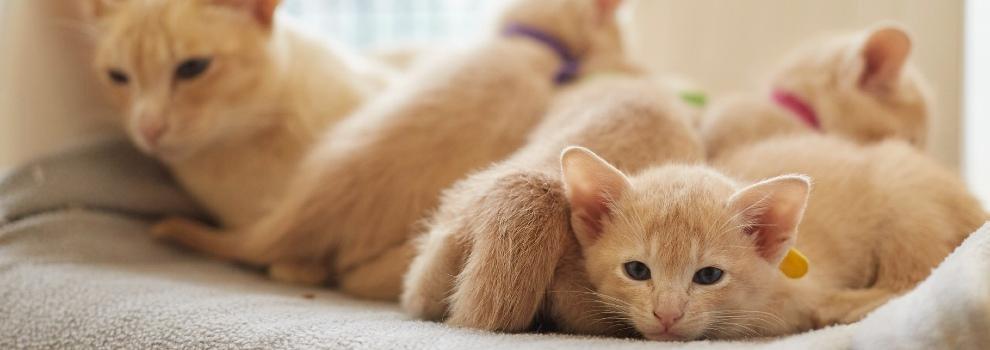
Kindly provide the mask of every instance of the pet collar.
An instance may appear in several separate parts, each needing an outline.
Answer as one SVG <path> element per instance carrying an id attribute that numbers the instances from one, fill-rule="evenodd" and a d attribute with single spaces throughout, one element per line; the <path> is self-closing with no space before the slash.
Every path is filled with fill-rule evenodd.
<path id="1" fill-rule="evenodd" d="M 791 112 L 801 121 L 810 127 L 816 130 L 821 130 L 821 126 L 820 121 L 814 109 L 802 99 L 796 95 L 788 91 L 778 89 L 773 91 L 772 96 L 773 100 L 781 107 Z"/>
<path id="2" fill-rule="evenodd" d="M 579 72 L 580 63 L 578 59 L 560 40 L 549 34 L 539 29 L 533 27 L 520 24 L 512 24 L 505 30 L 504 35 L 509 36 L 518 36 L 530 38 L 542 44 L 552 50 L 558 56 L 562 63 L 562 66 L 555 76 L 554 81 L 559 85 L 565 84 L 576 78 Z"/>

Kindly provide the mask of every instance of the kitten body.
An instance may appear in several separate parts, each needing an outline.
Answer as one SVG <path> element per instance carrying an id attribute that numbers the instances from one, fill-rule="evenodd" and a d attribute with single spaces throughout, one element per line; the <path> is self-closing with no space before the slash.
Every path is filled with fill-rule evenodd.
<path id="1" fill-rule="evenodd" d="M 444 192 L 439 210 L 429 221 L 427 232 L 421 239 L 417 257 L 407 274 L 402 302 L 407 312 L 422 319 L 445 320 L 454 325 L 500 331 L 525 331 L 539 315 L 572 312 L 597 305 L 573 302 L 586 300 L 585 289 L 559 288 L 566 283 L 587 285 L 580 276 L 555 276 L 559 270 L 580 272 L 580 267 L 569 264 L 557 266 L 561 259 L 576 252 L 573 238 L 569 231 L 567 202 L 563 195 L 558 163 L 560 151 L 571 144 L 589 145 L 613 157 L 623 169 L 636 170 L 663 162 L 701 162 L 704 158 L 700 140 L 690 125 L 690 108 L 672 94 L 660 88 L 656 82 L 630 77 L 603 77 L 582 83 L 559 97 L 548 117 L 529 137 L 529 143 L 504 161 L 468 177 Z M 580 330 L 604 332 L 597 320 L 587 319 Z M 574 331 L 578 325 L 562 324 L 567 331 Z"/>
<path id="2" fill-rule="evenodd" d="M 344 53 L 306 36 L 286 21 L 274 21 L 275 0 L 258 0 L 235 2 L 203 0 L 104 1 L 93 0 L 85 2 L 95 25 L 97 39 L 94 66 L 106 85 L 109 94 L 124 112 L 123 127 L 138 148 L 164 162 L 188 191 L 225 227 L 245 227 L 269 210 L 277 197 L 283 192 L 287 179 L 323 130 L 354 110 L 385 84 L 388 78 L 385 71 L 361 64 Z M 201 65 L 197 76 L 179 77 L 181 66 L 197 62 Z"/>
<path id="3" fill-rule="evenodd" d="M 823 324 L 855 322 L 891 297 L 909 290 L 922 280 L 971 233 L 987 221 L 988 217 L 982 206 L 957 175 L 901 140 L 888 140 L 864 146 L 824 135 L 805 135 L 772 139 L 742 148 L 739 152 L 713 161 L 714 165 L 731 176 L 751 181 L 789 173 L 799 173 L 811 176 L 814 184 L 804 218 L 798 228 L 800 235 L 795 246 L 809 257 L 813 265 L 807 277 L 797 282 L 810 285 L 816 290 L 828 291 L 816 307 L 818 321 Z"/>
<path id="4" fill-rule="evenodd" d="M 837 323 L 855 322 L 878 305 L 916 285 L 971 232 L 987 220 L 987 215 L 957 177 L 903 141 L 891 140 L 864 147 L 840 138 L 818 135 L 795 135 L 747 146 L 715 162 L 717 168 L 737 180 L 708 167 L 665 166 L 651 169 L 629 178 L 588 151 L 571 151 L 562 158 L 565 182 L 572 209 L 571 221 L 583 254 L 586 274 L 620 328 L 628 325 L 651 340 L 686 340 L 702 338 L 737 338 L 788 334 Z M 777 267 L 792 246 L 801 250 L 811 262 L 809 274 L 800 279 L 788 279 Z M 791 173 L 809 174 L 815 180 L 814 191 L 808 177 Z"/>
<path id="5" fill-rule="evenodd" d="M 836 37 L 811 43 L 794 51 L 759 94 L 740 94 L 726 98 L 713 105 L 703 117 L 701 130 L 709 155 L 716 156 L 748 144 L 779 135 L 822 132 L 848 138 L 861 143 L 874 142 L 889 138 L 906 140 L 920 148 L 924 148 L 931 111 L 931 95 L 927 82 L 909 61 L 912 40 L 905 31 L 895 26 L 878 26 L 873 29 L 852 35 Z"/>
<path id="6" fill-rule="evenodd" d="M 421 68 L 411 77 L 341 123 L 327 134 L 292 182 L 286 196 L 272 212 L 246 231 L 221 236 L 183 222 L 174 222 L 158 231 L 187 245 L 218 256 L 260 265 L 271 265 L 269 272 L 278 279 L 317 284 L 330 279 L 346 292 L 367 298 L 397 299 L 402 277 L 413 254 L 408 242 L 418 222 L 436 206 L 440 192 L 467 173 L 508 155 L 525 141 L 525 136 L 541 119 L 556 88 L 553 78 L 561 67 L 561 58 L 543 42 L 517 35 L 498 35 L 466 53 Z M 535 2 L 518 1 L 508 8 L 499 29 L 513 23 L 531 26 L 558 39 L 581 59 L 612 55 L 609 50 L 621 49 L 612 14 L 617 1 L 591 0 L 556 0 Z"/>

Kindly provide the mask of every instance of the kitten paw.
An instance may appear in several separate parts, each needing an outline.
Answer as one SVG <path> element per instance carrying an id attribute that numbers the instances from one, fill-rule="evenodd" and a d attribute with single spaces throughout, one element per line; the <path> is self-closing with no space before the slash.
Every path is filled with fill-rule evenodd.
<path id="1" fill-rule="evenodd" d="M 329 279 L 330 273 L 327 267 L 317 263 L 307 262 L 277 262 L 268 267 L 268 273 L 269 277 L 274 280 L 287 283 L 311 286 L 316 286 L 325 284 Z"/>

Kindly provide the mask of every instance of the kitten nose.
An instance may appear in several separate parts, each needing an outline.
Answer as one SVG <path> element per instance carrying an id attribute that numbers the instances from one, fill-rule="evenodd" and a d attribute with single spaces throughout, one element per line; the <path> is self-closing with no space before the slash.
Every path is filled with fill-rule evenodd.
<path id="1" fill-rule="evenodd" d="M 160 118 L 144 116 L 142 117 L 138 127 L 140 134 L 149 145 L 156 146 L 159 140 L 165 132 L 167 127 L 164 118 Z"/>
<path id="2" fill-rule="evenodd" d="M 652 313 L 663 326 L 665 330 L 670 328 L 672 326 L 684 316 L 683 310 L 656 310 Z"/>

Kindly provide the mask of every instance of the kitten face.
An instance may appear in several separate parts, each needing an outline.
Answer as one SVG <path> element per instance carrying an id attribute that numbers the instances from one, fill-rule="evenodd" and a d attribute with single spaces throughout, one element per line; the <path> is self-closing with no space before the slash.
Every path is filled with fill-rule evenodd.
<path id="1" fill-rule="evenodd" d="M 804 99 L 816 110 L 826 132 L 836 132 L 863 143 L 872 142 L 891 137 L 903 139 L 921 148 L 926 142 L 927 124 L 930 113 L 930 94 L 918 71 L 908 63 L 911 47 L 911 39 L 902 28 L 891 26 L 882 26 L 850 36 L 835 38 L 823 43 L 818 42 L 796 50 L 782 68 L 773 77 L 773 88 L 792 92 Z"/>
<path id="2" fill-rule="evenodd" d="M 585 61 L 602 59 L 598 55 L 622 55 L 622 41 L 615 15 L 623 0 L 543 0 L 539 1 L 517 0 L 506 6 L 501 22 L 505 24 L 515 23 L 529 25 L 540 29 L 563 41 L 571 50 Z"/>
<path id="3" fill-rule="evenodd" d="M 97 38 L 94 65 L 98 78 L 103 81 L 107 92 L 121 108 L 124 116 L 123 124 L 129 136 L 144 152 L 166 159 L 180 159 L 227 137 L 248 134 L 268 125 L 273 121 L 260 118 L 255 109 L 265 102 L 255 100 L 270 69 L 268 45 L 271 15 L 266 9 L 274 10 L 274 1 L 174 0 L 129 1 L 90 0 L 90 13 L 96 28 Z"/>
<path id="4" fill-rule="evenodd" d="M 629 179 L 587 150 L 569 149 L 562 159 L 565 182 L 572 211 L 572 226 L 582 247 L 588 276 L 607 308 L 606 318 L 631 326 L 649 340 L 689 340 L 701 338 L 729 338 L 770 333 L 783 326 L 778 318 L 763 311 L 773 298 L 775 289 L 781 278 L 777 265 L 794 241 L 796 227 L 805 206 L 808 188 L 807 178 L 795 176 L 774 179 L 739 190 L 729 179 L 703 167 L 671 166 L 656 168 Z"/>

